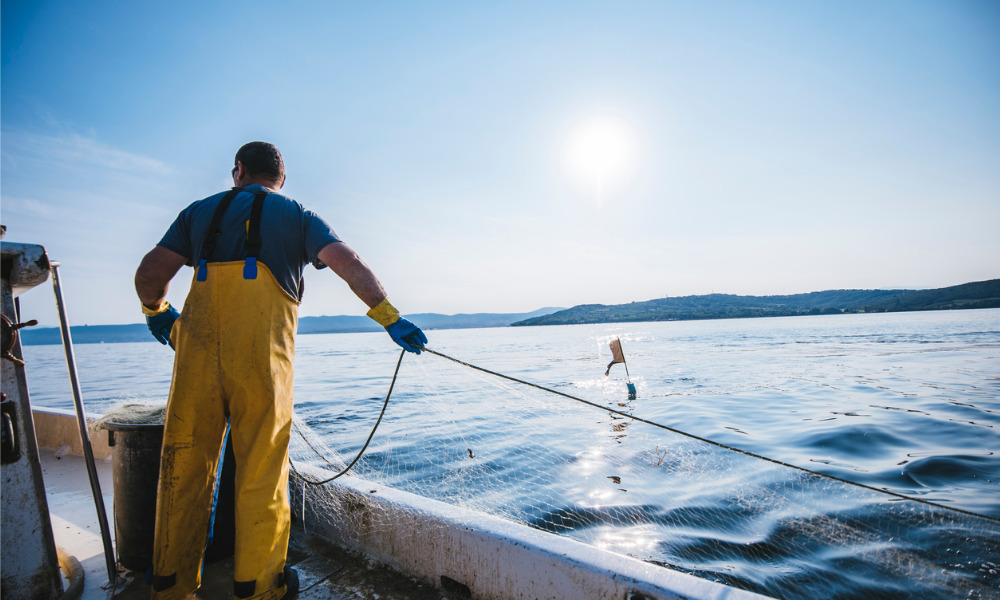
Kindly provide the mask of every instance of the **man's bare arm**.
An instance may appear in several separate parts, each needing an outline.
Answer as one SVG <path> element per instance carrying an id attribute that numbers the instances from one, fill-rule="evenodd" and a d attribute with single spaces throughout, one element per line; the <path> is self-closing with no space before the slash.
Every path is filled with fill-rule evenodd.
<path id="1" fill-rule="evenodd" d="M 188 260 L 183 256 L 160 246 L 155 246 L 142 260 L 135 275 L 135 287 L 138 296 L 143 305 L 150 309 L 157 309 L 165 299 L 169 282 L 178 271 Z"/>
<path id="2" fill-rule="evenodd" d="M 385 328 L 394 342 L 407 351 L 419 354 L 428 341 L 426 336 L 416 325 L 401 317 L 397 309 L 388 302 L 385 291 L 373 272 L 348 245 L 342 242 L 334 242 L 323 248 L 319 253 L 319 258 L 347 283 L 354 293 L 371 309 L 366 314 Z"/>
<path id="3" fill-rule="evenodd" d="M 325 264 L 347 283 L 353 292 L 370 308 L 374 308 L 386 299 L 386 293 L 375 274 L 345 242 L 334 242 L 324 247 L 318 254 L 321 261 Z"/>

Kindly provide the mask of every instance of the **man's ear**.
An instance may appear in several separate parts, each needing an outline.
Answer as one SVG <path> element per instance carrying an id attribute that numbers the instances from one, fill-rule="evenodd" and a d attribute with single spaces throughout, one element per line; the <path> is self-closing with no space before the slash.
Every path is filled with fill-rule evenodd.
<path id="1" fill-rule="evenodd" d="M 286 177 L 285 174 L 282 174 L 281 178 L 277 185 L 277 189 L 281 189 L 283 186 L 285 182 Z"/>
<path id="2" fill-rule="evenodd" d="M 241 161 L 236 161 L 236 169 L 233 175 L 234 185 L 239 187 L 239 183 L 245 175 L 245 167 Z"/>

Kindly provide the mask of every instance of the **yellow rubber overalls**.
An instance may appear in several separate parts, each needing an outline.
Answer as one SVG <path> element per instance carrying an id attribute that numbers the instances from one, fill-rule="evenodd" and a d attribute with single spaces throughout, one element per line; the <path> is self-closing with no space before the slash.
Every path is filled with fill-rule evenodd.
<path id="1" fill-rule="evenodd" d="M 228 419 L 236 462 L 236 529 L 234 571 L 234 597 L 240 598 L 280 599 L 286 590 L 283 577 L 290 527 L 290 511 L 288 495 L 288 449 L 293 409 L 293 364 L 298 302 L 281 287 L 267 266 L 255 261 L 260 245 L 260 213 L 266 193 L 257 193 L 248 226 L 247 260 L 243 261 L 208 263 L 214 242 L 207 238 L 200 263 L 181 314 L 170 333 L 176 355 L 166 417 L 157 502 L 153 581 L 153 599 L 183 598 L 198 589 L 220 456 Z M 223 197 L 208 233 L 216 232 L 229 202 Z"/>

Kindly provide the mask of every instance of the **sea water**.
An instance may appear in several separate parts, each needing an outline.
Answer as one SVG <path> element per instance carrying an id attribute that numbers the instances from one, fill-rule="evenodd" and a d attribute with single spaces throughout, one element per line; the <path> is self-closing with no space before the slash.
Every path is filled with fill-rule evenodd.
<path id="1" fill-rule="evenodd" d="M 435 355 L 405 355 L 383 423 L 354 472 L 410 491 L 497 514 L 638 558 L 782 598 L 1000 597 L 1000 309 L 981 310 L 490 329 L 428 331 L 429 348 L 467 363 L 539 386 L 533 387 L 468 368 Z M 295 398 L 297 415 L 347 462 L 366 440 L 385 398 L 400 353 L 384 334 L 310 334 L 297 339 Z M 171 350 L 154 343 L 77 345 L 76 353 L 86 409 L 96 415 L 121 402 L 167 398 L 171 373 Z M 24 349 L 33 406 L 73 407 L 60 346 L 29 346 Z M 609 341 L 620 337 L 628 363 L 610 367 Z M 637 385 L 636 398 L 627 397 L 626 380 Z"/>

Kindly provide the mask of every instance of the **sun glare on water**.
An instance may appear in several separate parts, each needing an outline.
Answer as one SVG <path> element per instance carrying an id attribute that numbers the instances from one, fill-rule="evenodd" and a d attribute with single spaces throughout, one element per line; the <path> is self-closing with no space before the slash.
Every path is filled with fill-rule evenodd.
<path id="1" fill-rule="evenodd" d="M 596 196 L 601 202 L 630 180 L 634 174 L 637 166 L 638 142 L 633 129 L 622 119 L 607 115 L 594 115 L 581 120 L 570 130 L 562 149 L 562 167 L 569 181 L 584 194 Z"/>

